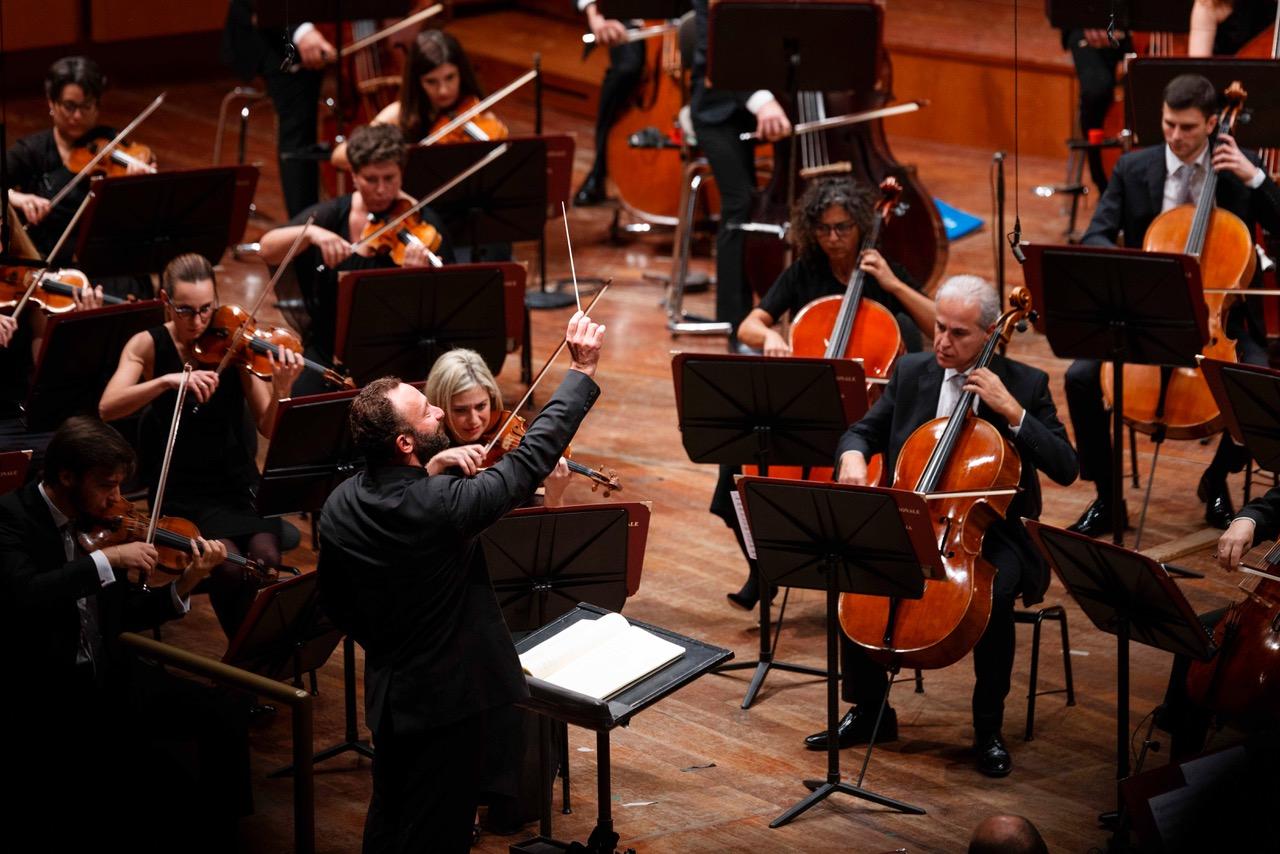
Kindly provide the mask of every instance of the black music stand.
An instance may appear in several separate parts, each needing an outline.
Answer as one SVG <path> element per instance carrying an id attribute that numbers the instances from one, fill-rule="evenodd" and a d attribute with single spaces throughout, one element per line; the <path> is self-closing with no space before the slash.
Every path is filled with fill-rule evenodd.
<path id="1" fill-rule="evenodd" d="M 744 477 L 738 482 L 756 549 L 762 582 L 826 591 L 828 772 L 825 780 L 805 780 L 812 793 L 769 823 L 771 828 L 781 827 L 837 791 L 909 814 L 924 814 L 926 810 L 862 788 L 897 666 L 890 666 L 890 676 L 856 785 L 842 782 L 837 738 L 839 687 L 838 596 L 845 592 L 889 598 L 884 646 L 892 648 L 895 601 L 923 597 L 925 578 L 945 578 L 927 504 L 919 494 L 882 488 Z"/>
<path id="2" fill-rule="evenodd" d="M 194 251 L 216 265 L 229 245 L 239 242 L 244 232 L 259 173 L 256 166 L 242 165 L 166 171 L 153 174 L 93 179 L 90 185 L 90 199 L 79 228 L 74 257 L 77 265 L 96 277 L 159 273 L 177 255 Z"/>
<path id="3" fill-rule="evenodd" d="M 1129 63 L 1125 81 L 1126 124 L 1133 131 L 1137 145 L 1163 144 L 1161 110 L 1155 106 L 1162 103 L 1164 87 L 1175 77 L 1184 74 L 1199 74 L 1210 80 L 1220 94 L 1234 81 L 1240 81 L 1249 96 L 1232 133 L 1241 148 L 1256 149 L 1280 146 L 1280 61 L 1267 59 L 1205 58 L 1140 58 Z"/>
<path id="4" fill-rule="evenodd" d="M 677 20 L 692 8 L 691 0 L 600 0 L 598 5 L 600 13 L 608 18 L 626 21 L 630 19 L 661 20 Z"/>
<path id="5" fill-rule="evenodd" d="M 350 432 L 348 417 L 351 400 L 359 393 L 354 389 L 281 400 L 278 405 L 274 435 L 288 439 L 269 443 L 255 497 L 255 508 L 261 516 L 272 516 L 319 511 L 332 490 L 363 466 L 363 459 L 354 447 Z"/>
<path id="6" fill-rule="evenodd" d="M 1107 247 L 1027 245 L 1024 271 L 1038 313 L 1037 328 L 1046 334 L 1054 354 L 1061 358 L 1095 359 L 1113 362 L 1112 451 L 1112 526 L 1114 543 L 1123 543 L 1125 524 L 1123 503 L 1124 393 L 1124 364 L 1196 367 L 1196 357 L 1208 339 L 1207 314 L 1197 260 L 1191 256 Z M 1158 433 L 1152 437 L 1157 444 L 1157 454 L 1165 436 Z M 1149 476 L 1143 520 L 1153 478 Z"/>
<path id="7" fill-rule="evenodd" d="M 506 298 L 503 269 L 498 264 L 450 265 L 440 268 L 401 268 L 340 273 L 335 353 L 360 386 L 380 377 L 395 374 L 410 382 L 424 380 L 438 357 L 448 350 L 463 347 L 477 351 L 494 374 L 500 373 L 506 354 Z"/>
<path id="8" fill-rule="evenodd" d="M 1117 716 L 1116 741 L 1117 781 L 1129 777 L 1129 646 L 1132 641 L 1197 660 L 1206 660 L 1214 653 L 1213 639 L 1163 565 L 1139 553 L 1030 519 L 1024 519 L 1031 537 L 1068 592 L 1098 629 L 1117 636 Z"/>
<path id="9" fill-rule="evenodd" d="M 1114 21 L 1117 32 L 1147 31 L 1177 33 L 1188 33 L 1190 12 L 1195 0 L 1047 0 L 1047 12 L 1051 25 L 1062 30 L 1083 29 L 1106 29 Z"/>
<path id="10" fill-rule="evenodd" d="M 858 361 L 809 358 L 777 359 L 759 356 L 678 354 L 671 361 L 682 443 L 692 462 L 731 465 L 756 465 L 766 477 L 770 466 L 826 466 L 832 463 L 840 436 L 866 412 L 865 376 Z M 771 668 L 825 677 L 825 670 L 774 660 L 769 597 L 754 565 L 761 594 L 759 601 L 760 648 L 758 660 L 735 663 L 719 670 L 755 669 L 741 708 L 749 709 Z"/>
<path id="11" fill-rule="evenodd" d="M 650 511 L 646 505 L 634 502 L 523 508 L 512 511 L 480 535 L 492 585 L 509 629 L 514 633 L 532 631 L 571 610 L 584 601 L 610 611 L 621 611 L 627 598 L 639 590 Z"/>
<path id="12" fill-rule="evenodd" d="M 631 624 L 684 647 L 684 655 L 654 673 L 605 700 L 600 700 L 563 689 L 532 677 L 527 678 L 531 696 L 516 705 L 553 719 L 595 731 L 598 786 L 597 822 L 585 847 L 588 854 L 613 854 L 619 837 L 613 830 L 612 812 L 610 731 L 619 726 L 625 726 L 638 714 L 733 657 L 732 652 L 648 623 L 628 619 Z M 596 619 L 609 613 L 606 609 L 584 603 L 515 643 L 517 652 L 523 653 L 581 619 Z M 511 846 L 511 852 L 543 852 L 568 850 L 564 844 L 550 839 L 550 817 L 545 798 L 541 836 Z"/>
<path id="13" fill-rule="evenodd" d="M 1227 428 L 1236 442 L 1246 447 L 1250 454 L 1262 469 L 1275 472 L 1280 470 L 1280 371 L 1264 367 L 1205 358 L 1201 360 L 1201 369 L 1222 412 Z"/>
<path id="14" fill-rule="evenodd" d="M 27 474 L 34 452 L 30 450 L 0 451 L 0 495 L 13 491 L 21 487 L 26 481 Z"/>
<path id="15" fill-rule="evenodd" d="M 55 430 L 67 417 L 79 414 L 97 414 L 97 403 L 115 369 L 124 346 L 134 334 L 164 322 L 164 310 L 159 300 L 146 300 L 50 316 L 24 408 L 24 418 L 28 431 L 38 432 Z"/>

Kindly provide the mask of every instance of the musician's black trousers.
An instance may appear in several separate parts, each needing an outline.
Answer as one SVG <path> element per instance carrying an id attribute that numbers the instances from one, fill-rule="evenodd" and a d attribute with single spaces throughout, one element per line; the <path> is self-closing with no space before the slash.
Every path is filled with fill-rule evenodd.
<path id="1" fill-rule="evenodd" d="M 729 226 L 750 220 L 755 182 L 754 145 L 739 139 L 740 134 L 754 130 L 755 118 L 745 110 L 738 110 L 724 123 L 706 124 L 695 122 L 698 143 L 709 163 L 721 196 L 721 219 L 716 240 L 716 320 L 730 322 L 735 330 L 751 309 L 753 301 L 743 274 L 744 233 Z"/>
<path id="2" fill-rule="evenodd" d="M 292 74 L 277 67 L 263 68 L 264 79 L 268 93 L 276 109 L 278 122 L 278 136 L 277 141 L 280 176 L 289 219 L 319 201 L 319 167 L 317 160 L 297 158 L 291 155 L 313 148 L 317 141 L 318 110 L 321 73 L 305 69 Z"/>
<path id="3" fill-rule="evenodd" d="M 595 159 L 590 175 L 600 182 L 608 175 L 607 156 L 607 145 L 608 135 L 616 120 L 618 114 L 635 92 L 644 71 L 645 55 L 644 42 L 633 42 L 609 48 L 610 64 L 606 71 L 601 85 L 595 133 Z M 658 128 L 664 132 L 670 128 Z"/>
<path id="4" fill-rule="evenodd" d="M 979 740 L 987 734 L 999 732 L 1002 725 L 1005 699 L 1010 690 L 1010 677 L 1015 655 L 1015 626 L 1013 618 L 1014 596 L 996 596 L 993 600 L 991 617 L 986 630 L 974 648 L 972 657 L 975 676 L 972 707 L 974 729 Z M 883 698 L 888 685 L 889 672 L 869 657 L 863 650 L 842 633 L 842 694 L 844 700 L 873 713 Z M 913 675 L 908 671 L 903 671 L 904 678 Z"/>

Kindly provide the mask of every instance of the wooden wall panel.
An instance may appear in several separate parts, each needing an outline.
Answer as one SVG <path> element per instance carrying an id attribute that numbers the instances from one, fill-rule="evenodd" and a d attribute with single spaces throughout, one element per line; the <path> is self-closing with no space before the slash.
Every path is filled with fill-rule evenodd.
<path id="1" fill-rule="evenodd" d="M 225 0 L 106 0 L 91 0 L 91 41 L 104 42 L 221 30 L 223 26 L 228 8 Z"/>
<path id="2" fill-rule="evenodd" d="M 80 0 L 1 0 L 4 10 L 4 47 L 7 52 L 72 44 L 77 41 L 80 24 Z"/>

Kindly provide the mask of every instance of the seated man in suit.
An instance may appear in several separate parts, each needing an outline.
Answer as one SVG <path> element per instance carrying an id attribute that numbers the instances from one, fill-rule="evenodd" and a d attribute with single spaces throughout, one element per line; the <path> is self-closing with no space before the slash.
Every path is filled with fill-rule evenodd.
<path id="1" fill-rule="evenodd" d="M 902 356 L 881 397 L 861 420 L 850 427 L 837 446 L 838 482 L 865 486 L 868 458 L 883 452 L 887 470 L 893 471 L 900 448 L 917 428 L 936 417 L 948 417 L 964 391 L 976 393 L 977 414 L 995 426 L 1018 450 L 1022 467 L 1020 490 L 1003 518 L 987 528 L 981 555 L 997 569 L 991 615 L 985 631 L 974 649 L 973 719 L 979 771 L 989 776 L 1005 776 L 1013 766 L 1001 735 L 1004 701 L 1009 689 L 1015 646 L 1013 612 L 1015 597 L 1020 594 L 1028 606 L 1041 600 L 1048 585 L 1049 571 L 1030 540 L 1020 518 L 1038 518 L 1041 508 L 1039 470 L 1063 486 L 1072 483 L 1077 475 L 1076 455 L 1057 416 L 1045 372 L 997 355 L 988 367 L 971 371 L 1000 315 L 998 295 L 989 283 L 976 276 L 954 276 L 942 284 L 937 292 L 934 351 Z M 847 637 L 842 637 L 843 689 L 845 700 L 856 704 L 839 723 L 837 735 L 841 748 L 867 742 L 887 686 L 887 671 Z M 897 739 L 897 714 L 889 706 L 877 740 Z M 829 733 L 819 732 L 805 739 L 809 749 L 827 750 Z"/>
<path id="2" fill-rule="evenodd" d="M 528 695 L 525 680 L 488 576 L 478 536 L 508 511 L 527 501 L 553 469 L 600 392 L 593 380 L 605 328 L 576 312 L 566 329 L 572 364 L 563 382 L 516 448 L 491 467 L 470 477 L 428 473 L 427 462 L 450 443 L 443 427 L 444 412 L 417 389 L 391 377 L 373 381 L 353 400 L 350 417 L 353 438 L 369 467 L 337 488 L 326 503 L 320 528 L 319 592 L 326 613 L 366 649 L 366 717 L 378 752 L 373 771 L 373 791 L 364 834 L 364 851 L 467 851 L 478 799 L 501 761 L 520 762 L 519 751 L 510 748 L 510 732 L 519 725 L 513 703 Z"/>
<path id="3" fill-rule="evenodd" d="M 1252 234 L 1259 223 L 1272 232 L 1280 231 L 1280 189 L 1264 172 L 1255 156 L 1241 151 L 1232 137 L 1224 134 L 1210 145 L 1217 123 L 1218 92 L 1210 81 L 1198 75 L 1183 75 L 1171 80 L 1164 91 L 1162 108 L 1165 145 L 1153 146 L 1126 154 L 1119 161 L 1082 240 L 1087 245 L 1115 246 L 1123 235 L 1123 246 L 1140 249 L 1147 229 L 1158 215 L 1182 204 L 1195 204 L 1208 167 L 1217 172 L 1216 205 L 1240 217 Z M 1094 481 L 1098 496 L 1070 529 L 1093 537 L 1112 532 L 1111 488 L 1112 484 L 1110 419 L 1103 405 L 1100 381 L 1101 361 L 1077 360 L 1067 369 L 1064 386 L 1079 455 L 1082 479 Z M 1224 529 L 1234 512 L 1226 483 L 1228 473 L 1242 470 L 1248 455 L 1224 433 L 1215 456 L 1199 482 L 1198 497 L 1206 503 L 1205 522 Z M 1258 307 L 1239 302 L 1230 309 L 1225 326 L 1226 334 L 1235 340 L 1238 360 L 1253 364 L 1267 364 L 1265 330 Z"/>

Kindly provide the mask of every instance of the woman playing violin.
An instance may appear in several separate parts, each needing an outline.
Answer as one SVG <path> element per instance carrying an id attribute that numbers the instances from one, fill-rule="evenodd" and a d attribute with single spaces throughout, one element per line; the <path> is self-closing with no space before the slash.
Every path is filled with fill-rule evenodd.
<path id="1" fill-rule="evenodd" d="M 477 472 L 484 459 L 483 448 L 491 431 L 499 427 L 503 409 L 503 399 L 495 379 L 479 354 L 473 350 L 459 348 L 449 351 L 440 357 L 433 366 L 426 381 L 424 391 L 429 400 L 440 401 L 444 414 L 443 422 L 451 447 L 431 458 L 426 467 L 430 474 L 439 474 L 453 468 L 471 476 Z M 571 476 L 564 457 L 545 481 L 543 503 L 548 506 L 558 506 L 563 503 L 563 495 Z"/>
<path id="2" fill-rule="evenodd" d="M 271 436 L 278 399 L 288 396 L 303 366 L 299 355 L 283 349 L 280 362 L 272 357 L 273 377 L 269 384 L 241 370 L 238 377 L 207 370 L 193 370 L 187 392 L 199 405 L 198 410 L 185 412 L 174 449 L 163 509 L 164 514 L 189 519 L 210 539 L 220 539 L 230 550 L 275 568 L 280 562 L 280 521 L 260 518 L 253 509 L 251 491 L 257 480 L 256 441 L 246 428 L 246 408 L 260 434 Z M 175 399 L 185 363 L 194 361 L 192 350 L 218 303 L 213 269 L 202 255 L 186 254 L 172 260 L 163 272 L 161 297 L 169 319 L 164 324 L 136 334 L 127 343 L 98 407 L 103 420 L 116 420 L 144 410 L 141 429 L 142 474 L 153 498 Z M 219 565 L 205 585 L 220 623 L 230 638 L 251 603 L 258 584 L 233 563 Z"/>
<path id="3" fill-rule="evenodd" d="M 306 339 L 308 358 L 332 365 L 336 322 L 337 278 L 339 270 L 368 269 L 394 266 L 394 262 L 369 244 L 354 247 L 371 222 L 386 218 L 396 205 L 410 199 L 401 189 L 405 145 L 399 128 L 383 124 L 361 127 L 352 134 L 348 150 L 353 168 L 355 191 L 312 206 L 294 217 L 288 225 L 269 231 L 260 239 L 261 255 L 268 264 L 280 264 L 310 216 L 315 218 L 303 241 L 293 264 L 312 321 Z M 441 236 L 441 242 L 434 253 L 444 263 L 453 263 L 454 257 L 448 241 L 443 235 L 443 224 L 428 207 L 419 212 L 421 221 Z M 403 267 L 424 267 L 433 263 L 425 246 L 413 244 L 405 247 Z M 298 391 L 311 390 L 305 377 Z"/>
<path id="4" fill-rule="evenodd" d="M 114 138 L 116 131 L 98 123 L 100 103 L 107 81 L 95 62 L 89 58 L 76 56 L 59 59 L 50 67 L 45 79 L 45 90 L 52 127 L 21 138 L 7 152 L 10 182 L 9 200 L 25 221 L 29 235 L 39 251 L 47 257 L 88 192 L 88 182 L 82 181 L 52 209 L 49 200 L 74 177 L 74 172 L 66 166 L 76 148 L 94 140 Z M 139 163 L 127 167 L 130 174 L 150 171 L 147 165 Z"/>

